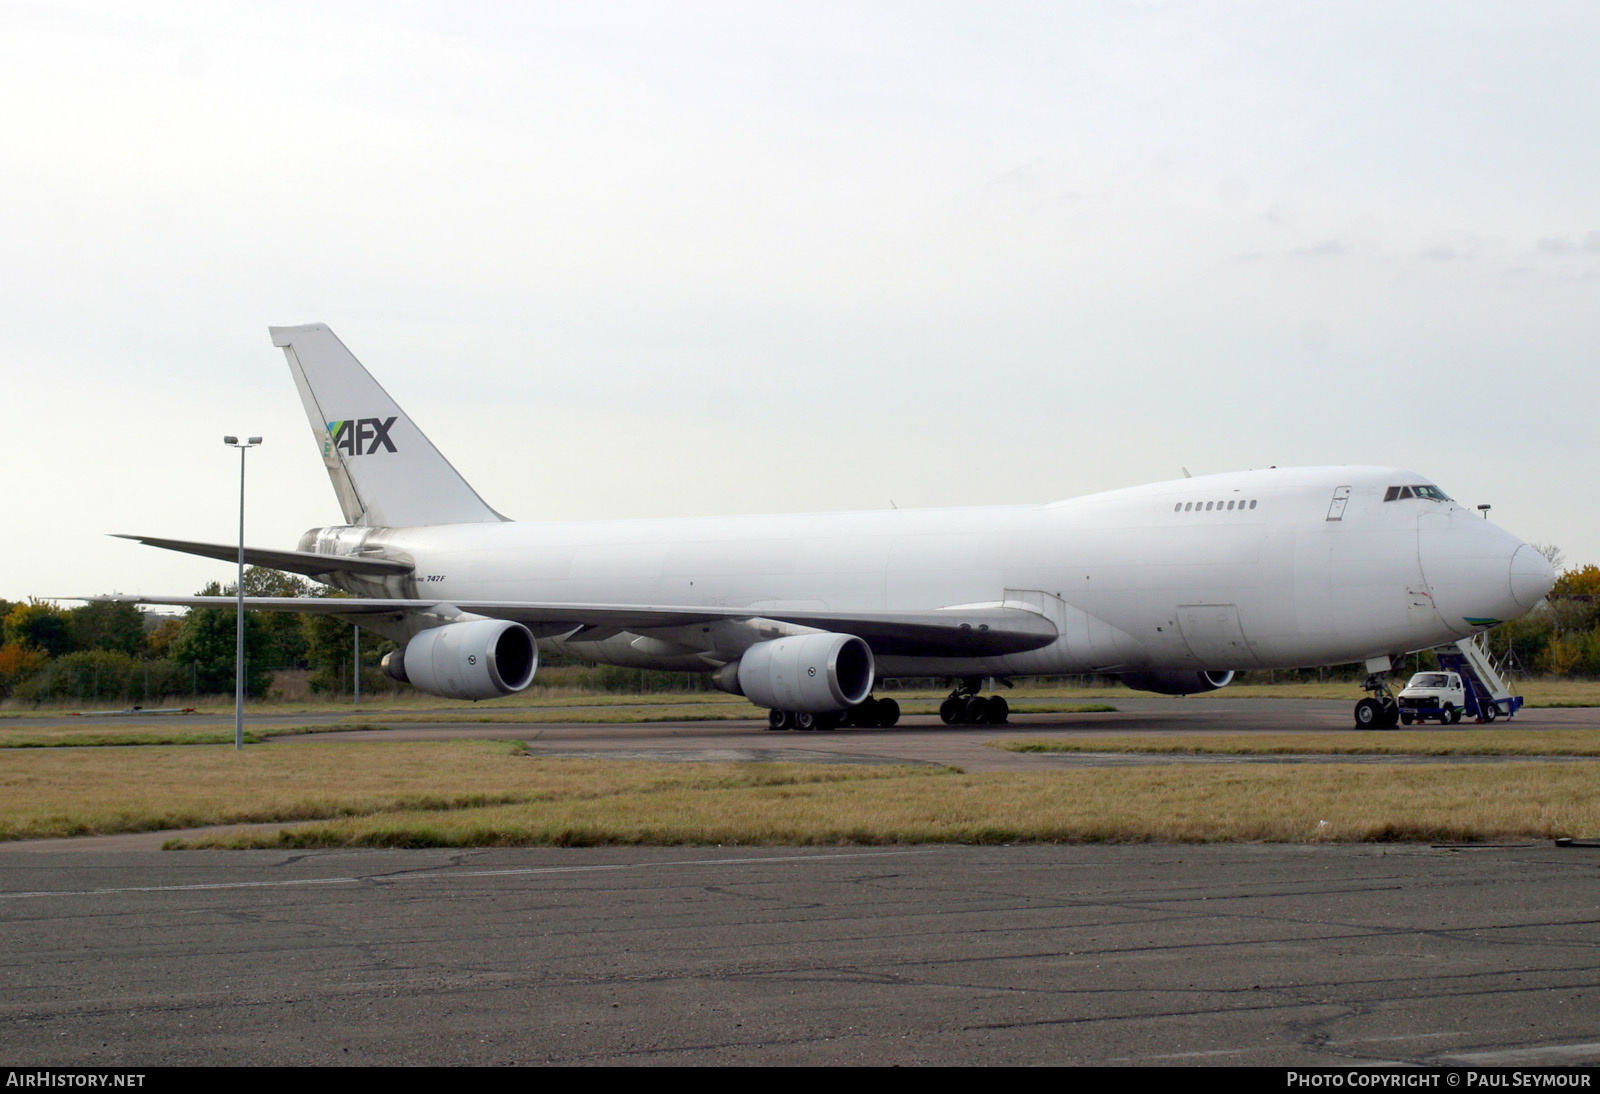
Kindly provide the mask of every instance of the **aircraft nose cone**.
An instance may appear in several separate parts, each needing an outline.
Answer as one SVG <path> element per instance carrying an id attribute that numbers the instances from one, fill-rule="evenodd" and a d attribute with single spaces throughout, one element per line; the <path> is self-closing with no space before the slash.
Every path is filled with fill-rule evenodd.
<path id="1" fill-rule="evenodd" d="M 1461 636 L 1525 614 L 1552 585 L 1555 578 L 1546 560 L 1520 539 L 1494 525 L 1462 512 L 1422 516 L 1418 525 L 1418 554 L 1423 574 L 1431 590 L 1435 608 L 1447 626 Z"/>
<path id="2" fill-rule="evenodd" d="M 1512 557 L 1510 571 L 1511 592 L 1515 601 L 1524 608 L 1532 608 L 1554 585 L 1557 575 L 1548 560 L 1531 546 L 1523 545 Z"/>

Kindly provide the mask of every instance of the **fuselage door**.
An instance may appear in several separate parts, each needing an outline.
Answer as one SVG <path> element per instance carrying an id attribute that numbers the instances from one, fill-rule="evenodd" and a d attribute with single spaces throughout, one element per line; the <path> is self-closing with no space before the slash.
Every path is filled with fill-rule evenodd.
<path id="1" fill-rule="evenodd" d="M 1237 606 L 1232 604 L 1187 604 L 1178 606 L 1177 613 L 1180 632 L 1190 650 L 1205 668 L 1218 670 L 1251 668 L 1260 665 L 1260 660 L 1250 647 L 1243 631 Z"/>
<path id="2" fill-rule="evenodd" d="M 1329 522 L 1342 520 L 1344 512 L 1351 490 L 1351 486 L 1339 486 L 1335 490 L 1326 519 Z"/>

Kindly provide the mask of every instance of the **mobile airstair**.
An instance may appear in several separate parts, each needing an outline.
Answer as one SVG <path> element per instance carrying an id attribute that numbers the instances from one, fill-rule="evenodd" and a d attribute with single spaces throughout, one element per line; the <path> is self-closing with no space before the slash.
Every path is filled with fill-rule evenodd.
<path id="1" fill-rule="evenodd" d="M 1453 644 L 1435 647 L 1433 651 L 1442 670 L 1456 672 L 1462 679 L 1465 694 L 1464 715 L 1491 723 L 1501 716 L 1512 718 L 1523 705 L 1523 697 L 1511 694 L 1509 687 L 1487 652 L 1485 633 L 1470 638 L 1462 639 Z"/>

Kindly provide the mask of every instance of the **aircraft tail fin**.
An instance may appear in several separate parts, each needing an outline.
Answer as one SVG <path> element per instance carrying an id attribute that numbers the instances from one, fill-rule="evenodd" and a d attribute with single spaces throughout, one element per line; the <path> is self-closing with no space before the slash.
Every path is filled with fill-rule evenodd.
<path id="1" fill-rule="evenodd" d="M 347 523 L 353 525 L 393 527 L 498 521 L 507 519 L 488 506 L 326 325 L 269 327 L 274 345 L 283 348 Z"/>

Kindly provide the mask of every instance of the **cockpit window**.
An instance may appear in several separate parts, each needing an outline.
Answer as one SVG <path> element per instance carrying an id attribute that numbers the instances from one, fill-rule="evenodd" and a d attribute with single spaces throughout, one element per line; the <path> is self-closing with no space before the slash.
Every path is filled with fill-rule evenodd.
<path id="1" fill-rule="evenodd" d="M 1454 500 L 1437 487 L 1429 484 L 1393 486 L 1388 488 L 1384 500 L 1386 502 L 1411 498 L 1420 498 L 1433 501 L 1446 502 Z"/>

